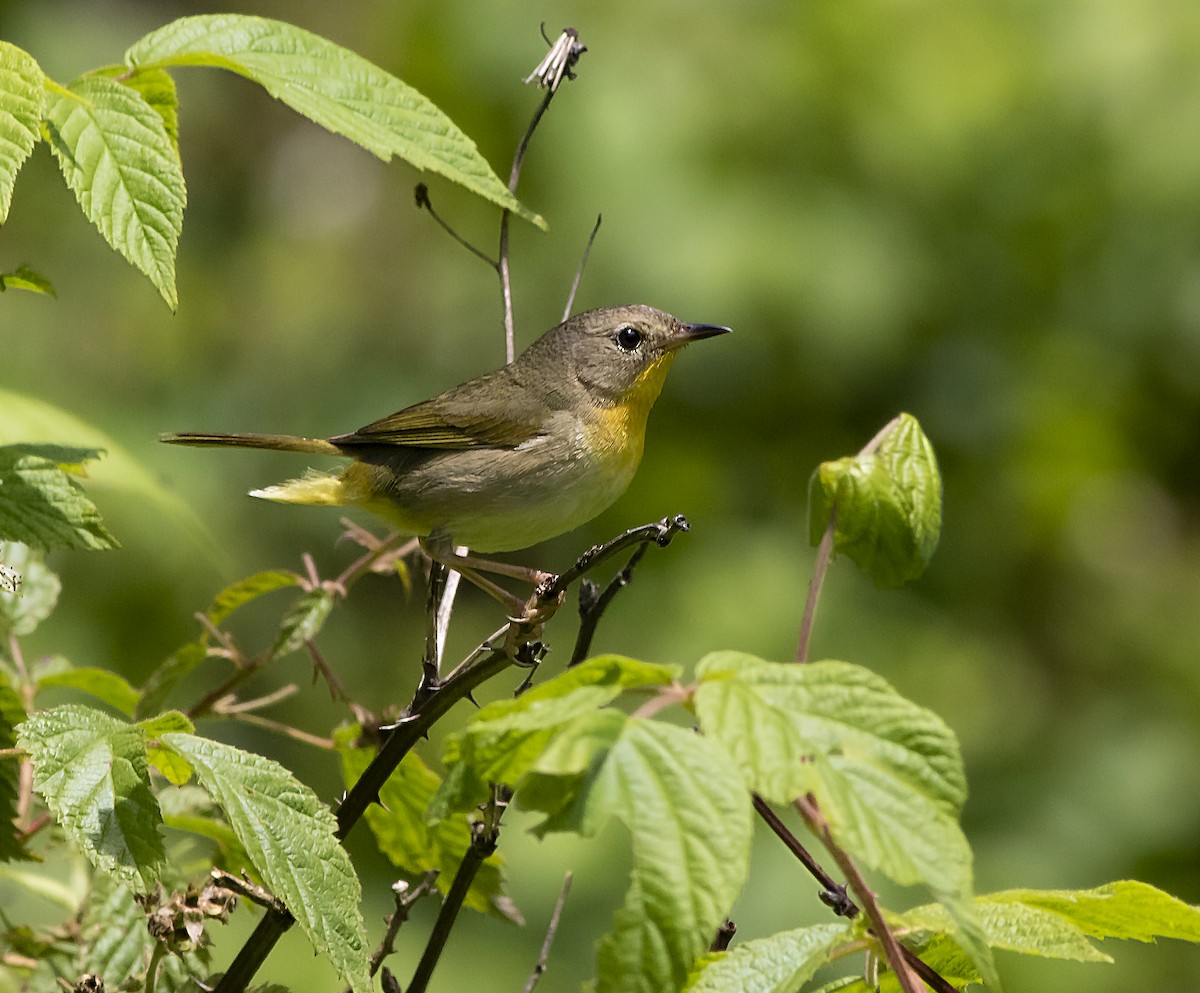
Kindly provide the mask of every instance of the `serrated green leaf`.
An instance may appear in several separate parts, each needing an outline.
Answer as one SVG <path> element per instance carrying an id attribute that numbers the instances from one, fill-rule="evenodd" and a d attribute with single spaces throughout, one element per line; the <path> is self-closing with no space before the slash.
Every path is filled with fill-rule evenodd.
<path id="1" fill-rule="evenodd" d="M 298 650 L 317 635 L 326 622 L 334 604 L 334 595 L 321 587 L 304 592 L 296 599 L 282 619 L 276 641 L 270 652 L 273 657 L 281 657 Z"/>
<path id="2" fill-rule="evenodd" d="M 67 448 L 60 446 L 0 445 L 0 540 L 16 541 L 46 550 L 62 547 L 76 549 L 101 550 L 116 547 L 118 543 L 103 525 L 95 505 L 87 498 L 78 482 L 67 474 L 64 468 L 100 454 L 92 450 Z"/>
<path id="3" fill-rule="evenodd" d="M 448 810 L 468 811 L 487 796 L 489 781 L 513 784 L 523 776 L 551 738 L 563 726 L 612 702 L 627 688 L 666 685 L 679 677 L 681 670 L 675 666 L 651 664 L 614 654 L 594 657 L 526 691 L 517 699 L 496 701 L 482 708 L 469 722 L 465 730 L 448 738 L 443 760 L 450 771 L 431 806 L 431 816 L 443 817 Z"/>
<path id="4" fill-rule="evenodd" d="M 183 17 L 143 37 L 126 52 L 125 60 L 130 67 L 211 66 L 230 70 L 261 85 L 268 93 L 325 128 L 349 139 L 386 162 L 396 155 L 421 170 L 431 170 L 545 229 L 545 221 L 519 203 L 477 150 L 476 146 L 442 111 L 410 86 L 353 52 L 305 30 L 277 20 L 232 14 Z"/>
<path id="5" fill-rule="evenodd" d="M 147 741 L 147 756 L 149 764 L 157 769 L 174 786 L 181 786 L 190 780 L 194 772 L 192 766 L 180 755 L 168 748 L 162 747 L 158 740 L 162 734 L 174 731 L 189 733 L 194 732 L 194 726 L 189 718 L 179 711 L 169 711 L 153 718 L 140 721 L 138 725 Z"/>
<path id="6" fill-rule="evenodd" d="M 18 542 L 0 542 L 0 561 L 13 579 L 14 589 L 0 588 L 0 630 L 20 637 L 29 634 L 54 611 L 61 589 L 61 580 L 44 563 L 43 553 Z"/>
<path id="7" fill-rule="evenodd" d="M 10 759 L 0 759 L 0 861 L 10 861 L 27 857 L 25 846 L 15 833 L 14 822 L 18 813 L 19 762 Z M 16 726 L 24 720 L 26 715 L 21 697 L 12 686 L 6 673 L 0 669 L 0 749 L 11 749 L 16 747 Z"/>
<path id="8" fill-rule="evenodd" d="M 731 950 L 716 957 L 701 970 L 686 987 L 686 993 L 725 993 L 736 990 L 740 993 L 793 993 L 829 960 L 830 952 L 839 944 L 849 939 L 853 933 L 853 927 L 845 923 L 828 923 L 823 925 L 802 928 L 740 943 Z"/>
<path id="9" fill-rule="evenodd" d="M 37 141 L 46 98 L 43 73 L 32 56 L 8 42 L 0 41 L 0 224 L 6 220 L 10 207 L 16 176 Z"/>
<path id="10" fill-rule="evenodd" d="M 971 904 L 972 853 L 957 819 L 967 791 L 958 744 L 952 732 L 935 714 L 901 697 L 886 681 L 866 669 L 834 660 L 803 665 L 772 663 L 738 652 L 711 653 L 698 666 L 694 705 L 702 731 L 728 749 L 752 789 L 775 803 L 787 803 L 801 794 L 813 792 L 837 842 L 858 859 L 902 885 L 927 884 L 955 917 L 960 929 L 959 939 L 991 981 L 996 975 Z"/>
<path id="11" fill-rule="evenodd" d="M 597 993 L 647 993 L 682 988 L 696 959 L 705 952 L 743 884 L 747 871 L 752 828 L 749 803 L 738 771 L 727 755 L 711 741 L 679 726 L 630 718 L 608 709 L 574 721 L 559 734 L 534 765 L 534 772 L 545 779 L 558 778 L 568 803 L 552 798 L 547 819 L 536 831 L 571 829 L 593 834 L 610 816 L 623 821 L 633 837 L 633 872 L 625 904 L 615 915 L 614 928 L 598 945 Z M 546 810 L 536 800 L 553 796 L 547 789 L 532 797 L 518 783 L 516 796 L 521 806 Z"/>
<path id="12" fill-rule="evenodd" d="M 83 851 L 95 866 L 127 884 L 149 889 L 157 880 L 165 854 L 158 829 L 162 822 L 157 802 L 150 791 L 145 742 L 140 730 L 94 709 L 69 704 L 34 714 L 18 728 L 19 745 L 29 753 L 34 767 L 34 786 L 75 845 Z"/>
<path id="13" fill-rule="evenodd" d="M 897 587 L 922 575 L 932 557 L 940 536 L 942 507 L 942 483 L 933 449 L 915 417 L 901 413 L 886 429 L 871 452 L 820 464 L 810 482 L 809 538 L 814 546 L 820 542 L 831 517 L 835 515 L 834 550 L 847 554 L 879 587 Z"/>
<path id="14" fill-rule="evenodd" d="M 168 72 L 160 68 L 147 68 L 131 69 L 127 66 L 121 65 L 95 70 L 89 75 L 111 78 L 137 91 L 146 102 L 161 118 L 166 132 L 178 155 L 179 124 L 178 119 L 178 97 L 174 80 Z"/>
<path id="15" fill-rule="evenodd" d="M 1119 881 L 1089 890 L 1009 890 L 977 897 L 975 901 L 985 940 L 989 946 L 1028 955 L 1078 961 L 1110 962 L 1112 958 L 1094 946 L 1089 939 L 1115 938 L 1151 942 L 1162 937 L 1200 943 L 1200 910 L 1143 882 Z M 957 944 L 942 933 L 951 930 L 949 917 L 941 905 L 928 905 L 910 910 L 896 919 L 896 926 L 910 931 L 931 933 L 931 955 L 951 961 Z"/>
<path id="16" fill-rule="evenodd" d="M 20 289 L 45 295 L 56 298 L 56 294 L 50 281 L 27 266 L 20 266 L 14 271 L 0 274 L 0 291 L 11 289 Z"/>
<path id="17" fill-rule="evenodd" d="M 187 198 L 180 159 L 162 118 L 137 90 L 101 75 L 81 76 L 51 100 L 45 114 L 49 143 L 65 178 L 87 216 L 113 248 L 150 279 L 172 310 L 176 309 L 175 258 Z"/>
<path id="18" fill-rule="evenodd" d="M 208 619 L 215 626 L 221 625 L 227 617 L 239 608 L 266 594 L 278 589 L 298 585 L 299 577 L 294 573 L 278 570 L 259 572 L 235 582 L 217 594 L 207 612 Z"/>
<path id="19" fill-rule="evenodd" d="M 189 734 L 171 732 L 161 735 L 161 742 L 193 765 L 198 782 L 206 788 L 224 811 L 232 829 L 270 890 L 287 906 L 318 952 L 324 954 L 356 993 L 369 993 L 372 987 L 368 971 L 365 929 L 360 909 L 361 887 L 346 852 L 336 840 L 336 821 L 329 809 L 286 769 L 270 759 Z"/>
<path id="20" fill-rule="evenodd" d="M 67 687 L 85 692 L 129 716 L 133 715 L 141 695 L 125 678 L 112 671 L 96 667 L 73 667 L 46 675 L 38 680 L 39 689 L 50 687 Z"/>
<path id="21" fill-rule="evenodd" d="M 84 910 L 76 968 L 77 974 L 87 972 L 116 979 L 144 974 L 153 942 L 147 930 L 145 913 L 130 890 L 116 881 L 103 876 L 96 876 Z"/>
<path id="22" fill-rule="evenodd" d="M 471 841 L 469 822 L 465 815 L 457 813 L 430 823 L 426 820 L 427 808 L 440 783 L 440 777 L 411 751 L 379 791 L 379 804 L 368 807 L 365 818 L 375 837 L 381 852 L 406 874 L 419 875 L 431 870 L 438 870 L 437 888 L 447 893 Z M 523 923 L 520 913 L 505 892 L 502 860 L 498 854 L 492 854 L 480 866 L 463 905 L 517 923 Z M 334 736 L 341 760 L 344 781 L 349 788 L 356 782 L 375 755 L 374 749 L 354 747 L 353 742 L 360 730 L 357 726 L 340 729 Z"/>

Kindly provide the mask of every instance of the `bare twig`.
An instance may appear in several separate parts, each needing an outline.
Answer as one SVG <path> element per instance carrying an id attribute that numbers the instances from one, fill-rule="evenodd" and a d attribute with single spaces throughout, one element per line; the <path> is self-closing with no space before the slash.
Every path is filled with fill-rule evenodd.
<path id="1" fill-rule="evenodd" d="M 516 194 L 523 162 L 534 133 L 554 97 L 563 78 L 575 79 L 573 69 L 586 47 L 578 41 L 578 33 L 570 28 L 566 28 L 547 55 L 524 82 L 537 81 L 545 87 L 545 93 L 526 131 L 518 145 L 512 164 L 508 186 L 511 193 Z M 506 362 L 512 362 L 515 355 L 515 339 L 509 254 L 509 230 L 511 211 L 505 210 L 501 214 L 499 242 L 499 272 L 504 312 Z"/>
<path id="2" fill-rule="evenodd" d="M 429 870 L 415 886 L 411 886 L 403 879 L 392 885 L 394 896 L 394 910 L 386 919 L 386 929 L 383 938 L 369 959 L 369 973 L 373 976 L 378 973 L 384 960 L 395 952 L 394 943 L 400 927 L 408 920 L 411 909 L 415 903 L 434 889 L 439 874 L 438 870 Z M 348 986 L 342 993 L 351 993 Z"/>
<path id="3" fill-rule="evenodd" d="M 849 887 L 856 894 L 871 925 L 871 931 L 880 943 L 889 965 L 895 974 L 904 993 L 923 993 L 920 980 L 912 969 L 899 942 L 892 933 L 885 920 L 874 894 L 851 858 L 834 840 L 828 824 L 813 799 L 809 796 L 798 798 L 794 803 L 811 830 L 817 835 L 847 878 Z"/>
<path id="4" fill-rule="evenodd" d="M 587 240 L 584 251 L 574 277 L 563 314 L 564 321 L 570 317 L 574 304 L 575 299 L 589 256 L 602 221 L 602 215 L 598 215 L 594 226 Z"/>
<path id="5" fill-rule="evenodd" d="M 494 270 L 499 271 L 499 262 L 491 257 L 458 234 L 449 223 L 438 214 L 431 202 L 427 184 L 422 182 L 417 184 L 414 190 L 415 200 L 417 207 L 427 210 L 435 221 L 457 242 L 463 247 L 486 263 Z"/>
<path id="6" fill-rule="evenodd" d="M 595 584 L 585 587 L 581 585 L 579 600 L 580 626 L 571 658 L 568 663 L 568 667 L 576 665 L 587 656 L 600 619 L 618 592 L 632 581 L 632 572 L 649 547 L 646 542 L 636 548 L 623 568 L 619 571 L 602 591 L 597 592 Z M 585 589 L 590 591 L 585 594 Z"/>
<path id="7" fill-rule="evenodd" d="M 859 913 L 859 909 L 847 895 L 845 886 L 839 883 L 824 869 L 761 796 L 753 794 L 753 804 L 756 812 L 823 888 L 819 895 L 822 901 L 832 908 L 838 916 L 853 918 Z"/>
<path id="8" fill-rule="evenodd" d="M 312 734 L 296 727 L 253 713 L 243 713 L 233 717 L 237 721 L 279 733 L 296 741 L 326 750 L 332 750 L 335 746 L 331 739 Z"/>
<path id="9" fill-rule="evenodd" d="M 559 925 L 560 920 L 570 889 L 573 878 L 572 872 L 566 871 L 562 887 L 551 916 L 538 959 L 530 976 L 524 988 L 523 993 L 532 993 L 537 984 L 547 968 L 549 956 Z"/>
<path id="10" fill-rule="evenodd" d="M 282 909 L 283 903 L 268 890 L 252 882 L 243 876 L 238 876 L 218 868 L 213 868 L 209 876 L 216 886 L 232 891 L 269 910 Z"/>
<path id="11" fill-rule="evenodd" d="M 444 949 L 457 916 L 478 871 L 484 862 L 496 849 L 499 831 L 498 815 L 489 818 L 485 810 L 485 821 L 473 825 L 472 840 L 459 866 L 432 930 L 424 951 L 411 980 L 406 989 L 406 993 L 424 993 Z"/>
<path id="12" fill-rule="evenodd" d="M 810 583 L 801 626 L 796 658 L 796 662 L 803 663 L 807 661 L 818 600 L 832 556 L 836 525 L 836 506 L 831 511 L 830 518 L 819 546 Z"/>

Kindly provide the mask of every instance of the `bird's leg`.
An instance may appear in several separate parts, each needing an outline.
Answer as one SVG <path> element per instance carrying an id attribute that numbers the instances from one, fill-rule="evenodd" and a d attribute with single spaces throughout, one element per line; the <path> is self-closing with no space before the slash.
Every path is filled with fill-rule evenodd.
<path id="1" fill-rule="evenodd" d="M 511 617 L 528 619 L 535 608 L 532 601 L 522 599 L 481 574 L 485 571 L 528 582 L 535 587 L 551 578 L 551 574 L 531 568 L 474 556 L 457 553 L 449 540 L 441 537 L 432 537 L 421 540 L 422 546 L 432 559 L 458 572 L 467 580 L 503 604 Z"/>

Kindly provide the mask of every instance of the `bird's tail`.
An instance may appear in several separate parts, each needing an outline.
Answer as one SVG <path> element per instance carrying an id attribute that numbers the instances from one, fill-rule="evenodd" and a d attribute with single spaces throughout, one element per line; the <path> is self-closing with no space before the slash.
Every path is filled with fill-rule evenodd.
<path id="1" fill-rule="evenodd" d="M 240 433 L 236 434 L 186 433 L 169 433 L 160 435 L 159 440 L 164 443 L 194 446 L 229 447 L 251 448 L 324 455 L 344 455 L 337 447 L 327 440 L 285 435 Z"/>

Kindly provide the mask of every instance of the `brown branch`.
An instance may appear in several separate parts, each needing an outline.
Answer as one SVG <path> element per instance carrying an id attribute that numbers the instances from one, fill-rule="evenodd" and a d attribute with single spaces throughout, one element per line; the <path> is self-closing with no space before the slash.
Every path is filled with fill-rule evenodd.
<path id="1" fill-rule="evenodd" d="M 550 919 L 545 937 L 535 966 L 524 988 L 523 993 L 532 993 L 537 984 L 547 968 L 549 956 L 559 926 L 560 920 L 570 889 L 573 878 L 572 871 L 566 871 L 564 881 Z"/>
<path id="2" fill-rule="evenodd" d="M 433 891 L 439 874 L 439 870 L 428 870 L 416 886 L 412 886 L 405 880 L 397 881 L 392 887 L 394 895 L 394 910 L 386 919 L 386 932 L 369 959 L 369 972 L 372 977 L 378 973 L 384 960 L 395 952 L 394 944 L 400 927 L 408 920 L 412 906 L 423 897 Z M 351 993 L 350 988 L 346 987 L 342 993 Z"/>

